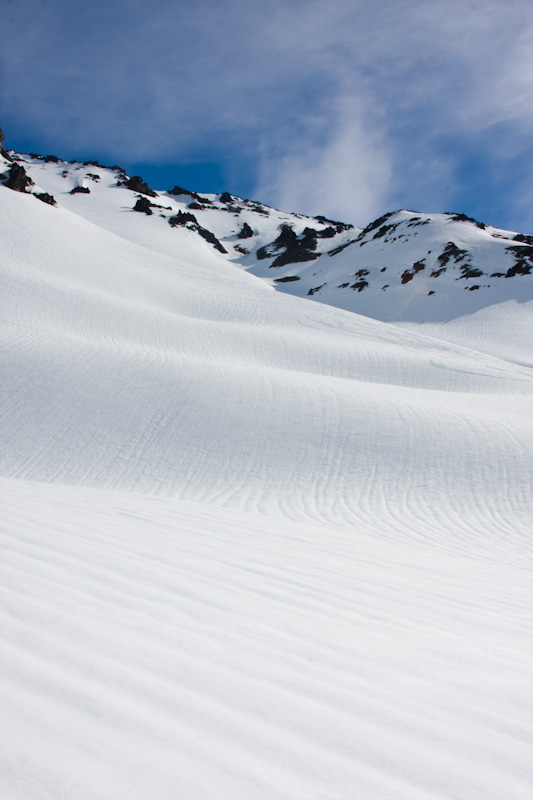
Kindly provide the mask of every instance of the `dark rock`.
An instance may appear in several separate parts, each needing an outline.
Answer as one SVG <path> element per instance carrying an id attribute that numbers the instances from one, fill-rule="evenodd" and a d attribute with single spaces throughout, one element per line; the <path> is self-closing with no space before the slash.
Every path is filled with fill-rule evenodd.
<path id="1" fill-rule="evenodd" d="M 238 233 L 237 238 L 240 239 L 245 239 L 253 237 L 254 233 L 252 228 L 245 222 L 244 223 L 240 232 Z"/>
<path id="2" fill-rule="evenodd" d="M 515 259 L 514 265 L 507 270 L 506 277 L 513 277 L 516 275 L 529 275 L 533 266 L 533 248 L 527 244 L 523 245 L 513 245 L 506 248 L 506 251 L 514 255 Z M 524 239 L 531 238 L 522 235 Z M 521 239 L 517 241 L 524 241 Z"/>
<path id="3" fill-rule="evenodd" d="M 297 236 L 292 227 L 284 222 L 280 227 L 280 233 L 276 240 L 270 244 L 258 249 L 256 255 L 259 260 L 273 256 L 281 250 L 285 251 L 280 253 L 270 266 L 272 268 L 276 268 L 284 266 L 288 264 L 308 261 L 318 258 L 318 254 L 312 252 L 316 247 L 316 231 L 307 227 L 299 238 Z"/>
<path id="4" fill-rule="evenodd" d="M 401 284 L 405 284 L 412 280 L 414 276 L 407 270 L 405 271 L 404 271 L 401 277 Z"/>
<path id="5" fill-rule="evenodd" d="M 187 212 L 178 211 L 178 214 L 167 219 L 171 227 L 181 226 L 185 226 L 196 232 L 205 240 L 211 244 L 220 252 L 225 254 L 227 251 L 213 233 L 199 225 L 195 216 Z"/>
<path id="6" fill-rule="evenodd" d="M 386 221 L 399 212 L 394 210 L 393 212 L 389 212 L 373 221 L 360 233 L 355 241 L 359 241 L 366 237 L 370 233 L 375 230 L 383 226 Z"/>
<path id="7" fill-rule="evenodd" d="M 516 241 L 531 245 L 533 245 L 533 236 L 519 233 L 513 237 L 514 242 L 515 241 Z"/>
<path id="8" fill-rule="evenodd" d="M 54 206 L 58 205 L 57 204 L 53 196 L 47 193 L 35 193 L 35 195 L 34 196 L 43 202 L 50 205 Z"/>
<path id="9" fill-rule="evenodd" d="M 384 225 L 380 227 L 378 231 L 374 234 L 373 239 L 383 238 L 388 234 L 393 232 L 400 224 L 399 222 L 388 225 Z"/>
<path id="10" fill-rule="evenodd" d="M 168 190 L 167 194 L 175 196 L 189 196 L 199 203 L 210 205 L 212 205 L 208 198 L 202 197 L 195 192 L 187 190 L 182 187 L 175 185 L 173 189 Z"/>
<path id="11" fill-rule="evenodd" d="M 368 281 L 364 280 L 361 280 L 357 282 L 353 284 L 352 284 L 350 288 L 359 292 L 361 292 L 369 285 Z"/>
<path id="12" fill-rule="evenodd" d="M 317 231 L 316 234 L 318 238 L 326 239 L 328 238 L 332 238 L 336 235 L 337 231 L 336 230 L 333 226 L 330 226 L 320 231 Z"/>
<path id="13" fill-rule="evenodd" d="M 318 221 L 324 224 L 332 225 L 338 233 L 351 229 L 355 226 L 351 224 L 331 220 L 321 215 L 313 217 Z"/>
<path id="14" fill-rule="evenodd" d="M 478 221 L 473 218 L 466 215 L 462 213 L 446 212 L 446 215 L 450 217 L 452 221 L 465 221 L 470 222 L 474 224 L 479 228 L 484 230 L 487 226 L 483 223 Z"/>
<path id="15" fill-rule="evenodd" d="M 461 249 L 456 246 L 454 242 L 448 242 L 441 255 L 439 255 L 437 259 L 441 267 L 443 267 L 452 259 L 457 263 L 465 260 L 469 260 L 470 256 L 467 250 Z"/>
<path id="16" fill-rule="evenodd" d="M 68 194 L 73 195 L 78 193 L 89 194 L 91 190 L 87 187 L 79 186 L 75 186 Z"/>
<path id="17" fill-rule="evenodd" d="M 215 236 L 212 232 L 198 225 L 196 228 L 197 233 L 208 242 L 214 246 L 216 250 L 224 254 L 228 252 L 227 251 L 220 242 Z"/>
<path id="18" fill-rule="evenodd" d="M 316 250 L 317 244 L 317 231 L 312 228 L 306 227 L 303 232 L 302 236 L 299 240 L 303 248 L 310 250 Z"/>
<path id="19" fill-rule="evenodd" d="M 33 185 L 33 181 L 31 179 L 26 173 L 24 168 L 20 164 L 13 163 L 10 168 L 7 180 L 4 183 L 6 187 L 19 192 L 26 192 L 29 186 Z"/>
<path id="20" fill-rule="evenodd" d="M 299 276 L 285 276 L 287 277 L 277 278 L 279 279 L 274 279 L 274 282 L 279 283 L 292 282 L 301 280 Z M 309 292 L 312 293 L 313 289 Z"/>
<path id="21" fill-rule="evenodd" d="M 157 196 L 156 192 L 151 189 L 142 179 L 140 176 L 133 176 L 127 179 L 124 183 L 127 188 L 135 192 L 153 197 Z M 98 162 L 83 162 L 86 163 L 90 163 L 98 166 Z"/>
<path id="22" fill-rule="evenodd" d="M 312 288 L 308 291 L 307 296 L 312 296 L 320 291 L 326 284 L 327 283 L 323 283 L 323 284 L 316 287 Z"/>
<path id="23" fill-rule="evenodd" d="M 334 256 L 338 254 L 348 247 L 354 244 L 359 240 L 357 239 L 353 239 L 346 243 L 327 252 L 329 256 Z"/>
<path id="24" fill-rule="evenodd" d="M 518 260 L 514 266 L 508 269 L 505 277 L 509 278 L 518 275 L 531 275 L 532 264 L 527 262 L 523 260 Z"/>
<path id="25" fill-rule="evenodd" d="M 223 203 L 229 203 L 233 202 L 233 198 L 232 195 L 227 192 L 223 192 L 219 197 L 219 201 Z"/>
<path id="26" fill-rule="evenodd" d="M 234 245 L 234 250 L 244 255 L 248 254 L 249 252 L 250 251 L 246 248 L 240 245 Z"/>
<path id="27" fill-rule="evenodd" d="M 473 268 L 469 268 L 464 265 L 461 269 L 462 274 L 460 279 L 466 279 L 480 277 L 484 274 L 481 270 Z"/>
<path id="28" fill-rule="evenodd" d="M 196 218 L 193 214 L 186 212 L 179 211 L 175 216 L 169 217 L 168 221 L 171 227 L 184 226 L 189 223 L 199 224 Z"/>
<path id="29" fill-rule="evenodd" d="M 154 205 L 145 197 L 139 197 L 133 209 L 135 211 L 144 213 L 147 215 L 151 215 L 153 214 L 151 206 Z"/>
<path id="30" fill-rule="evenodd" d="M 47 155 L 44 157 L 44 161 L 46 162 L 59 163 L 60 159 L 57 156 L 53 155 Z"/>

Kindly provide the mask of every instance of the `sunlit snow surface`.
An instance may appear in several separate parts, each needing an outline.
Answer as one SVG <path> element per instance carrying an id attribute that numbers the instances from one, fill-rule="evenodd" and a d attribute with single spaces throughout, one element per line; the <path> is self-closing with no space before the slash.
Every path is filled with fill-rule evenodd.
<path id="1" fill-rule="evenodd" d="M 91 185 L 91 195 L 67 195 L 73 184 L 52 165 L 38 165 L 32 175 L 39 189 L 55 194 L 57 209 L 0 186 L 3 282 L 0 318 L 2 345 L 2 608 L 2 795 L 10 800 L 260 798 L 306 799 L 530 798 L 533 788 L 531 694 L 531 483 L 533 443 L 531 350 L 520 336 L 507 335 L 499 348 L 491 326 L 528 331 L 529 306 L 510 302 L 467 320 L 402 328 L 280 293 L 231 263 L 194 233 L 130 211 L 136 196 L 122 187 Z"/>

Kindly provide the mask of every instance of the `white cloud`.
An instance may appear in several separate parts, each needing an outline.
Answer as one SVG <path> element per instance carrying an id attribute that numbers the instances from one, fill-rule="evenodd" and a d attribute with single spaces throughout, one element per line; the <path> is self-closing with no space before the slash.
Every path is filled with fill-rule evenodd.
<path id="1" fill-rule="evenodd" d="M 391 160 L 386 147 L 376 134 L 365 130 L 358 115 L 344 109 L 331 117 L 326 141 L 319 144 L 310 140 L 294 142 L 283 157 L 263 157 L 257 195 L 285 210 L 297 209 L 302 213 L 312 215 L 321 214 L 360 225 L 365 224 L 377 216 L 382 206 L 383 199 L 388 193 L 392 176 Z"/>
<path id="2" fill-rule="evenodd" d="M 461 150 L 480 146 L 487 157 L 504 160 L 520 154 L 533 128 L 533 85 L 532 8 L 529 0 L 447 0 L 331 0 L 327 5 L 317 0 L 273 0 L 264 6 L 240 0 L 203 0 L 194 6 L 181 0 L 98 0 L 72 8 L 71 0 L 30 1 L 8 5 L 5 15 L 3 105 L 36 130 L 47 131 L 47 142 L 58 150 L 74 142 L 79 150 L 99 153 L 114 160 L 151 161 L 221 160 L 236 170 L 236 180 L 269 193 L 267 199 L 278 205 L 306 211 L 323 199 L 329 214 L 358 220 L 385 209 L 403 193 L 408 202 L 448 205 L 462 179 L 456 174 Z M 248 172 L 237 174 L 240 156 Z"/>

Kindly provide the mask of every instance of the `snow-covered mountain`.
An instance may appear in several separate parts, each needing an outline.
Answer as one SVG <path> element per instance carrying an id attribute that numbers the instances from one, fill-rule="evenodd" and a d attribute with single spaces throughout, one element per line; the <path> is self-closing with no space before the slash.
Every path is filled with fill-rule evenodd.
<path id="1" fill-rule="evenodd" d="M 280 290 L 386 321 L 431 322 L 447 321 L 511 299 L 522 303 L 533 299 L 533 236 L 497 229 L 458 213 L 432 214 L 402 211 L 388 213 L 361 229 L 345 223 L 281 212 L 254 201 L 244 200 L 226 192 L 220 195 L 202 195 L 176 186 L 168 192 L 155 192 L 139 177 L 128 178 L 119 167 L 103 168 L 97 165 L 56 161 L 54 157 L 17 157 L 16 169 L 24 169 L 35 183 L 27 189 L 49 202 L 51 196 L 67 208 L 91 217 L 91 206 L 104 203 L 110 215 L 109 227 L 116 225 L 116 215 L 129 207 L 147 216 L 143 228 L 153 227 L 150 236 L 158 235 L 163 221 L 173 227 L 185 227 L 204 239 L 228 260 L 264 279 Z M 128 188 L 129 193 L 108 191 L 121 186 Z"/>
<path id="2" fill-rule="evenodd" d="M 6 650 L 1 662 L 2 718 L 8 731 L 0 777 L 4 796 L 17 800 L 193 798 L 409 798 L 529 799 L 531 788 L 530 666 L 533 376 L 530 239 L 452 216 L 397 212 L 362 230 L 337 222 L 285 213 L 228 195 L 157 191 L 117 168 L 8 153 L 0 186 L 1 475 L 4 594 L 0 615 Z"/>

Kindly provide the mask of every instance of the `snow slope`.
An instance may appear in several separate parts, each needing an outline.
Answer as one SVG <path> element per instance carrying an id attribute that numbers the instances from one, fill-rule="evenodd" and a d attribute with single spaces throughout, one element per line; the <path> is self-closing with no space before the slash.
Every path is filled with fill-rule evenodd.
<path id="1" fill-rule="evenodd" d="M 198 227 L 212 232 L 226 250 L 245 224 L 261 220 L 261 237 L 253 247 L 268 247 L 279 233 L 281 215 L 212 197 L 193 223 L 169 225 L 168 219 L 187 209 L 182 195 L 143 195 L 164 208 L 147 215 L 132 210 L 136 197 L 117 170 L 24 159 L 36 191 L 52 194 L 57 207 L 0 185 L 2 394 L 1 407 L 3 527 L 6 545 L 3 611 L 5 716 L 12 734 L 5 746 L 3 781 L 8 798 L 182 798 L 530 797 L 531 719 L 527 717 L 531 648 L 528 634 L 533 427 L 531 359 L 522 335 L 495 349 L 466 322 L 402 327 L 280 292 L 201 237 Z M 501 307 L 509 330 L 516 320 L 527 331 L 529 307 L 512 299 Z M 528 285 L 529 275 L 516 275 L 503 286 Z M 285 215 L 303 233 L 310 221 Z M 346 229 L 335 232 L 330 241 L 355 235 Z M 83 183 L 91 193 L 69 193 Z"/>

